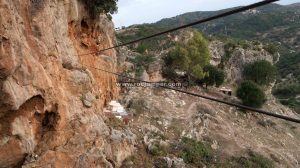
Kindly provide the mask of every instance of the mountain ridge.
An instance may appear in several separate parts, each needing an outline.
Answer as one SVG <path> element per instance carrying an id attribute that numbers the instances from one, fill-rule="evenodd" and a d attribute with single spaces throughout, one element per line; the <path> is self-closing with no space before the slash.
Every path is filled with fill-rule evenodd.
<path id="1" fill-rule="evenodd" d="M 299 51 L 300 49 L 300 38 L 294 35 L 300 34 L 300 29 L 298 25 L 300 24 L 300 8 L 297 2 L 296 4 L 286 5 L 272 4 L 244 12 L 201 24 L 192 27 L 200 31 L 201 31 L 207 35 L 224 36 L 247 40 L 256 40 L 265 42 L 278 43 L 287 49 Z M 193 22 L 230 10 L 235 8 L 226 9 L 215 11 L 201 11 L 189 12 L 169 18 L 164 18 L 157 22 L 148 24 L 133 25 L 128 27 L 141 27 L 145 26 L 163 30 L 169 29 Z"/>

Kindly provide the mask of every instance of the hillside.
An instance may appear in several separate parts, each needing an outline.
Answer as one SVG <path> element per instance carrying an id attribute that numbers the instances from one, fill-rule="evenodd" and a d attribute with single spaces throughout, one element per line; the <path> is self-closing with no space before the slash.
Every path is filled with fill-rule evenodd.
<path id="1" fill-rule="evenodd" d="M 252 40 L 256 40 L 275 43 L 280 42 L 286 47 L 291 49 L 300 50 L 300 8 L 297 4 L 285 6 L 274 4 L 272 4 L 267 6 L 258 8 L 254 10 L 235 15 L 220 19 L 196 26 L 194 28 L 211 35 L 227 36 L 242 39 Z M 181 15 L 168 19 L 164 19 L 158 22 L 153 24 L 153 26 L 161 27 L 165 28 L 170 27 L 177 26 L 188 23 L 207 17 L 223 12 L 224 11 L 217 11 L 215 12 L 196 12 L 188 13 Z"/>
<path id="2" fill-rule="evenodd" d="M 282 82 L 295 82 L 299 78 L 297 66 L 298 55 L 292 54 L 278 62 L 280 57 L 275 46 L 262 42 L 226 37 L 204 35 L 194 29 L 187 29 L 132 45 L 102 52 L 97 51 L 116 45 L 120 41 L 125 41 L 163 30 L 169 26 L 144 25 L 134 26 L 118 31 L 116 35 L 111 16 L 117 9 L 117 0 L 54 0 L 42 1 L 0 0 L 0 168 L 147 168 L 201 168 L 211 167 L 238 168 L 242 167 L 251 168 L 299 167 L 300 157 L 300 127 L 295 123 L 258 114 L 162 88 L 145 87 L 144 83 L 127 83 L 141 86 L 133 87 L 120 85 L 126 78 L 116 77 L 116 72 L 148 81 L 172 84 L 178 79 L 181 85 L 180 89 L 240 104 L 245 104 L 244 97 L 236 96 L 236 90 L 245 79 L 251 80 L 250 93 L 244 94 L 254 100 L 260 95 L 257 107 L 283 115 L 295 118 L 300 116 L 293 110 L 281 104 L 271 93 L 276 78 L 274 64 L 279 63 Z M 256 79 L 248 79 L 244 72 L 246 67 L 257 70 L 270 70 L 273 76 L 268 73 L 258 73 L 265 81 L 264 75 L 269 79 L 265 86 L 254 83 Z M 282 95 L 286 91 L 279 91 L 278 97 L 291 104 L 295 102 Z M 264 11 L 278 9 L 282 7 L 274 5 Z M 219 90 L 223 87 L 230 92 Z M 283 51 L 290 52 L 283 47 Z"/>
<path id="3" fill-rule="evenodd" d="M 297 56 L 300 52 L 300 10 L 299 3 L 284 6 L 276 4 L 272 4 L 239 14 L 234 15 L 192 27 L 205 33 L 207 37 L 212 39 L 216 38 L 224 40 L 231 39 L 238 41 L 249 40 L 262 42 L 266 45 L 265 49 L 270 51 L 275 57 L 280 57 L 279 61 L 276 65 L 278 69 L 278 82 L 276 85 L 277 90 L 281 91 L 287 89 L 280 86 L 289 86 L 289 88 L 300 87 L 299 77 L 298 72 L 300 61 Z M 218 11 L 194 12 L 184 14 L 171 18 L 167 18 L 152 24 L 134 25 L 122 30 L 117 33 L 118 40 L 121 42 L 125 42 L 145 36 L 188 23 L 220 13 L 231 9 L 227 9 Z M 141 45 L 149 50 L 156 51 L 164 50 L 173 44 L 162 39 L 169 39 L 177 35 L 173 33 L 167 36 L 161 36 L 141 43 Z M 300 101 L 297 97 L 299 97 L 298 90 L 296 93 L 290 94 L 289 101 L 282 100 L 283 104 L 287 105 L 299 111 Z M 283 97 L 287 98 L 287 95 L 275 94 L 280 100 Z M 292 76 L 292 84 L 286 83 L 291 81 L 290 79 L 285 79 L 288 75 Z M 279 51 L 280 55 L 276 55 L 276 51 Z M 278 93 L 275 89 L 273 93 Z"/>
<path id="4" fill-rule="evenodd" d="M 195 26 L 193 27 L 209 35 L 226 36 L 233 38 L 243 39 L 250 40 L 259 40 L 259 41 L 276 43 L 280 42 L 285 47 L 295 50 L 300 50 L 300 26 L 299 28 L 300 20 L 300 9 L 299 5 L 295 4 L 286 6 L 282 6 L 277 4 L 273 4 L 258 8 L 257 9 L 223 18 Z M 151 29 L 160 30 L 158 29 L 164 30 L 172 27 L 176 27 L 185 24 L 189 23 L 218 14 L 231 9 L 225 9 L 227 10 L 213 11 L 193 12 L 184 14 L 171 18 L 167 18 L 152 24 L 148 24 L 131 26 L 131 28 L 135 27 L 143 29 L 147 26 L 149 32 L 151 27 Z"/>
<path id="5" fill-rule="evenodd" d="M 187 167 L 276 167 L 298 167 L 299 153 L 298 145 L 299 141 L 299 131 L 294 124 L 261 115 L 252 114 L 246 111 L 168 90 L 156 88 L 122 87 L 121 101 L 133 115 L 133 122 L 130 129 L 137 135 L 137 153 L 126 159 L 122 167 L 174 167 L 178 168 Z M 266 97 L 266 101 L 262 109 L 298 118 L 300 116 L 293 110 L 298 110 L 299 89 L 297 80 L 299 71 L 298 56 L 287 49 L 289 39 L 295 37 L 287 34 L 297 32 L 299 27 L 290 20 L 292 12 L 298 12 L 298 5 L 282 6 L 276 4 L 253 11 L 230 17 L 191 29 L 187 29 L 161 36 L 119 49 L 118 54 L 120 69 L 125 75 L 142 79 L 147 81 L 156 82 L 166 81 L 170 82 L 186 82 L 187 79 L 181 76 L 174 79 L 172 75 L 166 75 L 164 70 L 170 70 L 174 67 L 168 65 L 165 60 L 180 44 L 194 44 L 188 42 L 195 37 L 196 29 L 204 32 L 210 55 L 210 64 L 225 72 L 225 82 L 218 88 L 214 86 L 205 87 L 193 83 L 188 87 L 184 86 L 182 89 L 232 102 L 242 103 L 236 96 L 237 87 L 245 78 L 243 73 L 248 64 L 263 60 L 278 67 L 278 81 L 262 87 Z M 194 12 L 163 20 L 153 24 L 134 25 L 124 29 L 117 31 L 117 38 L 119 42 L 125 42 L 159 32 L 183 23 L 194 21 L 191 19 L 206 17 L 214 14 L 217 12 Z M 184 67 L 186 63 L 188 50 L 173 56 L 181 58 L 176 68 Z M 233 89 L 233 95 L 229 96 L 219 92 L 222 87 Z M 287 31 L 277 32 L 272 32 L 274 27 L 284 26 L 289 27 Z M 223 25 L 228 25 L 231 32 L 225 35 L 222 31 Z M 246 27 L 236 27 L 239 22 L 247 22 Z M 256 32 L 268 33 L 263 40 Z M 196 60 L 192 59 L 187 66 L 192 66 Z M 275 39 L 280 39 L 283 45 L 279 45 Z M 289 46 L 289 49 L 298 50 L 293 46 Z M 267 23 L 267 26 L 261 26 L 261 23 Z M 178 73 L 186 74 L 185 70 Z M 238 33 L 233 29 L 240 29 Z"/>
<path id="6" fill-rule="evenodd" d="M 227 167 L 297 167 L 297 162 L 292 160 L 299 160 L 299 150 L 294 150 L 299 142 L 299 131 L 294 124 L 272 118 L 254 114 L 221 104 L 164 89 L 137 87 L 122 87 L 121 101 L 133 115 L 133 121 L 130 128 L 137 136 L 137 153 L 124 161 L 123 167 L 158 167 Z M 142 42 L 129 47 L 124 47 L 119 50 L 119 66 L 125 75 L 152 82 L 173 81 L 167 77 L 163 73 L 165 66 L 164 59 L 177 43 L 186 43 L 194 37 L 195 30 L 188 29 L 174 33 L 148 41 Z M 242 71 L 246 65 L 260 60 L 265 60 L 273 64 L 278 60 L 277 53 L 271 53 L 265 49 L 267 45 L 256 41 L 235 40 L 230 38 L 223 38 L 209 37 L 208 45 L 211 56 L 210 64 L 214 65 L 222 69 L 226 75 L 225 83 L 219 87 L 232 88 L 234 93 L 237 86 L 243 79 Z M 290 116 L 299 117 L 294 111 L 282 105 L 271 93 L 272 85 L 264 89 L 268 99 L 262 109 Z M 233 102 L 241 102 L 234 96 L 229 96 L 220 92 L 218 88 L 212 86 L 207 89 L 200 86 L 193 86 L 180 88 L 192 92 Z M 123 38 L 136 36 L 140 29 L 134 28 L 128 28 L 119 32 L 118 36 Z M 153 27 L 144 25 L 142 29 L 157 31 Z M 181 61 L 180 65 L 185 64 Z M 283 143 L 284 147 L 279 144 Z M 147 31 L 142 31 L 147 34 Z"/>

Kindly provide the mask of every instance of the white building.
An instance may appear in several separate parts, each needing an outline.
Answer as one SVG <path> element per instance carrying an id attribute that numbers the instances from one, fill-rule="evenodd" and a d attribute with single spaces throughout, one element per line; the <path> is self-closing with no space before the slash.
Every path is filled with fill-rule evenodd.
<path id="1" fill-rule="evenodd" d="M 111 115 L 116 117 L 120 119 L 125 117 L 129 115 L 128 114 L 125 109 L 119 102 L 115 101 L 111 101 L 108 105 L 108 107 L 104 109 L 104 111 L 107 115 Z"/>

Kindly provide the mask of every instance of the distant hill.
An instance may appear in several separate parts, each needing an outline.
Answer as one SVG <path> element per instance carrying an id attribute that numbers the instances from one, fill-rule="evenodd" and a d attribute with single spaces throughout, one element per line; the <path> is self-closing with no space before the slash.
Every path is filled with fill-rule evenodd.
<path id="1" fill-rule="evenodd" d="M 267 6 L 258 8 L 254 10 L 249 11 L 227 17 L 203 24 L 198 25 L 194 27 L 208 34 L 228 36 L 237 38 L 246 39 L 254 39 L 262 41 L 280 42 L 288 48 L 298 50 L 300 49 L 300 4 L 294 4 L 286 6 L 282 6 L 277 4 L 272 4 Z M 210 12 L 196 12 L 188 13 L 174 17 L 175 18 L 164 19 L 154 24 L 155 26 L 168 28 L 166 27 L 180 26 L 178 25 L 189 23 L 224 11 L 223 9 L 222 11 Z"/>
<path id="2" fill-rule="evenodd" d="M 262 7 L 256 9 L 226 17 L 220 19 L 195 26 L 193 27 L 209 35 L 227 36 L 240 39 L 253 40 L 257 40 L 267 42 L 273 42 L 275 43 L 280 42 L 284 47 L 295 50 L 300 51 L 300 2 L 295 4 L 287 5 L 285 6 L 276 4 L 272 4 Z M 151 24 L 135 25 L 130 27 L 145 27 L 158 30 L 162 30 L 174 27 L 193 22 L 197 20 L 221 13 L 231 9 L 224 9 L 226 10 L 214 11 L 203 11 L 186 13 L 175 17 L 163 19 L 155 23 Z"/>
<path id="3" fill-rule="evenodd" d="M 287 6 L 294 7 L 300 7 L 300 2 L 299 3 L 295 3 Z"/>

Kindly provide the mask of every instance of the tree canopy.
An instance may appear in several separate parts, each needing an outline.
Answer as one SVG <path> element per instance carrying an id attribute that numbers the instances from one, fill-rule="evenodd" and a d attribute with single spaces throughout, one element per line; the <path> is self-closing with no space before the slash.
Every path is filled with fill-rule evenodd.
<path id="1" fill-rule="evenodd" d="M 266 97 L 264 93 L 254 82 L 250 81 L 245 81 L 241 83 L 237 90 L 237 97 L 242 100 L 243 104 L 249 106 L 257 108 L 261 107 L 265 102 L 266 101 Z"/>
<path id="2" fill-rule="evenodd" d="M 224 71 L 221 70 L 214 66 L 210 65 L 206 65 L 204 68 L 204 72 L 205 72 L 208 74 L 204 77 L 203 82 L 206 86 L 212 86 L 216 85 L 218 87 L 223 84 L 225 79 L 225 75 Z"/>
<path id="3" fill-rule="evenodd" d="M 114 14 L 117 10 L 117 1 L 119 0 L 82 0 L 84 1 L 92 17 L 96 17 L 99 13 Z"/>
<path id="4" fill-rule="evenodd" d="M 178 70 L 186 73 L 188 78 L 192 78 L 196 80 L 199 80 L 204 78 L 206 74 L 203 69 L 205 65 L 209 65 L 210 55 L 208 47 L 208 43 L 201 33 L 195 31 L 194 36 L 194 37 L 185 44 L 178 43 L 174 49 L 170 51 L 168 55 L 165 60 L 167 70 L 168 69 L 172 69 L 172 71 Z"/>
<path id="5" fill-rule="evenodd" d="M 269 62 L 265 60 L 261 60 L 247 65 L 246 66 L 244 69 L 243 74 L 246 80 L 251 80 L 260 85 L 268 85 L 276 80 L 276 67 L 274 66 Z"/>

